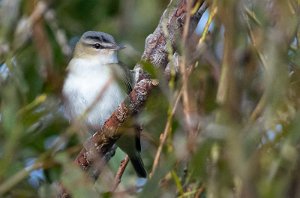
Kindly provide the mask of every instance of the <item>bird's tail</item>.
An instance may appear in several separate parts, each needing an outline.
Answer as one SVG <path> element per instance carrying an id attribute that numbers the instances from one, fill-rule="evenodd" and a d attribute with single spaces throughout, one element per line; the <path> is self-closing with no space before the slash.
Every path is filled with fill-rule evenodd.
<path id="1" fill-rule="evenodd" d="M 147 173 L 144 167 L 144 165 L 140 155 L 137 151 L 134 155 L 129 156 L 129 158 L 138 176 L 138 177 L 145 178 L 147 177 Z"/>

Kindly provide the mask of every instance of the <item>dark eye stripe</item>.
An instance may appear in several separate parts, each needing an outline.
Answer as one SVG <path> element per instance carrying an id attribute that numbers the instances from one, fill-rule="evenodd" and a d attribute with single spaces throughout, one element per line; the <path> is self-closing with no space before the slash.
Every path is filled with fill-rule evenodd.
<path id="1" fill-rule="evenodd" d="M 102 42 L 94 42 L 90 43 L 90 42 L 83 41 L 82 44 L 86 46 L 92 47 L 96 49 L 113 49 L 114 47 L 114 45 L 110 43 Z"/>
<path id="2" fill-rule="evenodd" d="M 97 43 L 93 45 L 94 48 L 99 49 L 103 49 L 104 48 L 101 44 Z"/>

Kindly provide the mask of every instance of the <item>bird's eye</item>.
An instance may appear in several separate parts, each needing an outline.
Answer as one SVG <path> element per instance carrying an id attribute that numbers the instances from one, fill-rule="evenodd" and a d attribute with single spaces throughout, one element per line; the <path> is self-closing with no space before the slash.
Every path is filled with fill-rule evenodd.
<path id="1" fill-rule="evenodd" d="M 92 46 L 97 49 L 102 49 L 103 47 L 98 43 L 97 43 Z"/>

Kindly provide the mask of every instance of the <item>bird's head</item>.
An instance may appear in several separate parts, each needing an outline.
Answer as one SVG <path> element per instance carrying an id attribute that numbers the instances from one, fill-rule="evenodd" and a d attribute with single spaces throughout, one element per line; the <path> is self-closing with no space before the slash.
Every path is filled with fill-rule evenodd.
<path id="1" fill-rule="evenodd" d="M 117 62 L 117 51 L 124 48 L 124 47 L 121 46 L 117 44 L 112 36 L 103 32 L 89 31 L 84 33 L 81 37 L 79 41 L 76 45 L 74 53 L 74 58 L 96 58 L 103 61 L 112 63 Z"/>

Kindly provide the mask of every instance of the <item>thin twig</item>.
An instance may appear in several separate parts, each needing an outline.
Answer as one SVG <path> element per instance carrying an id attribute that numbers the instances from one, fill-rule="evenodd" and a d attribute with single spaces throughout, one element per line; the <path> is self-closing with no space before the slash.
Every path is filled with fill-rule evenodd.
<path id="1" fill-rule="evenodd" d="M 264 109 L 267 104 L 267 94 L 265 91 L 257 104 L 255 108 L 252 112 L 249 119 L 249 124 L 251 124 L 261 115 L 264 110 Z"/>
<path id="2" fill-rule="evenodd" d="M 199 40 L 199 44 L 197 45 L 201 45 L 205 40 L 208 33 L 209 28 L 211 24 L 212 23 L 214 18 L 216 14 L 218 9 L 217 8 L 215 4 L 215 0 L 214 3 L 212 7 L 211 12 L 205 26 L 202 34 Z"/>
<path id="3" fill-rule="evenodd" d="M 254 35 L 250 24 L 249 19 L 246 20 L 247 26 L 248 34 L 253 47 L 260 61 L 261 61 L 262 65 L 266 72 L 269 71 L 265 68 L 267 68 L 267 62 L 265 57 L 262 53 L 258 48 L 257 43 L 255 39 L 255 35 Z M 255 108 L 251 114 L 249 120 L 249 124 L 251 124 L 260 116 L 266 105 L 267 98 L 267 94 L 265 91 L 257 104 Z M 246 7 L 245 9 L 246 11 L 247 16 L 254 21 L 257 25 L 261 26 L 261 22 L 257 19 L 256 15 Z"/>
<path id="4" fill-rule="evenodd" d="M 157 168 L 160 158 L 162 150 L 163 147 L 167 138 L 169 133 L 171 130 L 172 119 L 178 106 L 180 99 L 182 95 L 183 89 L 181 89 L 181 90 L 178 94 L 176 98 L 176 100 L 173 107 L 171 112 L 168 117 L 168 118 L 164 131 L 161 136 L 160 140 L 160 144 L 156 153 L 156 155 L 153 164 L 152 169 L 150 175 L 150 177 L 152 177 L 154 173 Z"/>
<path id="5" fill-rule="evenodd" d="M 127 154 L 126 157 L 122 160 L 116 175 L 114 180 L 114 184 L 111 190 L 113 193 L 116 190 L 121 181 L 121 179 L 126 168 L 128 164 L 129 160 L 129 156 Z"/>
<path id="6" fill-rule="evenodd" d="M 15 32 L 15 38 L 14 43 L 13 54 L 24 46 L 31 37 L 31 35 L 32 27 L 41 19 L 48 8 L 48 4 L 44 1 L 38 1 L 36 5 L 32 11 L 31 15 L 27 18 L 25 20 L 21 20 L 17 26 Z"/>
<path id="7" fill-rule="evenodd" d="M 193 138 L 196 134 L 196 129 L 194 117 L 195 108 L 193 108 L 195 102 L 191 99 L 189 91 L 189 83 L 187 69 L 187 58 L 186 51 L 188 50 L 185 50 L 180 63 L 180 71 L 182 78 L 182 86 L 183 90 L 182 94 L 183 100 L 183 111 L 185 123 L 185 126 L 187 133 L 189 141 L 193 139 Z M 188 1 L 187 4 L 187 11 L 185 23 L 183 31 L 182 39 L 183 45 L 187 46 L 186 45 L 187 43 L 187 39 L 191 16 L 192 1 Z M 191 149 L 193 144 L 188 144 L 191 145 L 187 148 Z"/>
<path id="8" fill-rule="evenodd" d="M 216 99 L 217 103 L 221 106 L 220 110 L 216 116 L 216 120 L 218 123 L 227 122 L 228 120 L 237 121 L 240 117 L 241 94 L 240 89 L 239 91 L 240 86 L 238 82 L 237 76 L 234 72 L 239 66 L 239 62 L 236 56 L 235 57 L 237 41 L 238 40 L 240 41 L 239 45 L 243 46 L 241 41 L 239 40 L 240 38 L 240 31 L 238 31 L 241 27 L 238 22 L 237 17 L 236 6 L 233 2 L 229 3 L 219 2 L 218 6 L 220 11 L 218 14 L 221 21 L 224 25 L 224 38 L 223 57 L 221 73 Z"/>
<path id="9" fill-rule="evenodd" d="M 254 48 L 257 55 L 265 69 L 266 69 L 267 64 L 265 56 L 260 51 L 258 48 L 257 43 L 255 39 L 255 35 L 253 33 L 251 26 L 248 19 L 247 21 L 246 19 L 248 33 L 249 35 L 250 40 Z M 249 9 L 245 8 L 246 9 L 246 13 L 248 17 L 254 20 L 258 25 L 262 25 L 261 24 L 260 22 L 256 22 L 257 21 L 253 19 L 257 19 L 256 18 L 255 14 L 249 11 Z"/>
<path id="10" fill-rule="evenodd" d="M 48 10 L 45 15 L 45 19 L 54 33 L 56 40 L 62 50 L 63 54 L 68 57 L 70 57 L 72 52 L 72 50 L 70 46 L 68 45 L 68 41 L 66 36 L 65 31 L 59 28 L 55 12 L 54 10 Z"/>

